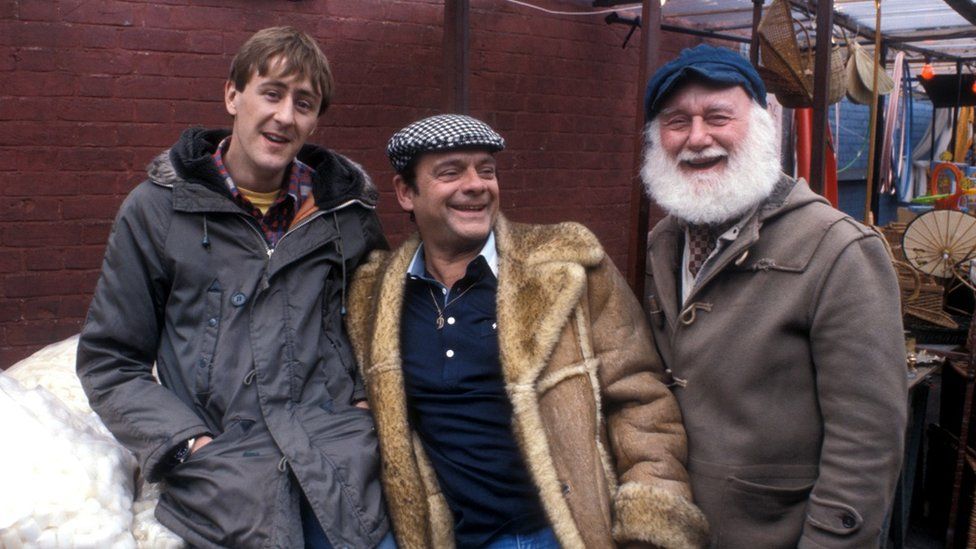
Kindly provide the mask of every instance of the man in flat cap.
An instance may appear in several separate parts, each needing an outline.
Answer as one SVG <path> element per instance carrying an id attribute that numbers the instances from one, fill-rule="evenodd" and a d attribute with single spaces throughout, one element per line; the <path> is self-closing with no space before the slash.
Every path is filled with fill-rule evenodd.
<path id="1" fill-rule="evenodd" d="M 376 253 L 358 270 L 350 292 L 349 333 L 363 370 L 383 456 L 382 477 L 397 540 L 401 548 L 454 547 L 610 547 L 630 541 L 661 547 L 697 547 L 707 540 L 705 521 L 691 501 L 684 464 L 685 438 L 677 405 L 661 381 L 663 371 L 638 303 L 593 235 L 580 225 L 569 223 L 547 226 L 511 223 L 501 215 L 495 153 L 504 149 L 504 140 L 486 124 L 467 116 L 441 115 L 421 120 L 395 133 L 387 150 L 395 171 L 394 186 L 399 204 L 414 217 L 419 232 L 392 253 Z"/>
<path id="2" fill-rule="evenodd" d="M 648 194 L 670 214 L 655 226 L 649 241 L 645 302 L 656 346 L 670 372 L 689 438 L 689 469 L 694 497 L 710 522 L 713 548 L 833 547 L 878 547 L 900 467 L 906 418 L 905 360 L 897 282 L 886 251 L 879 236 L 829 205 L 805 184 L 781 174 L 777 132 L 766 109 L 764 85 L 750 63 L 730 50 L 701 46 L 685 51 L 651 77 L 646 93 L 646 149 L 642 176 Z"/>

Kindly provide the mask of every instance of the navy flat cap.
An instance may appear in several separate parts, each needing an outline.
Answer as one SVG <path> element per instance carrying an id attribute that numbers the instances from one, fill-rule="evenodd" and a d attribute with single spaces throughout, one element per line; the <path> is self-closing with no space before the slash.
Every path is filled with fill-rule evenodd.
<path id="1" fill-rule="evenodd" d="M 649 122 L 657 115 L 664 100 L 684 82 L 690 78 L 695 77 L 718 84 L 739 85 L 757 102 L 766 108 L 766 90 L 762 80 L 758 73 L 748 60 L 730 49 L 703 44 L 692 48 L 683 50 L 678 57 L 658 69 L 650 79 L 645 92 L 645 120 Z"/>
<path id="2" fill-rule="evenodd" d="M 469 116 L 453 114 L 446 114 L 429 117 L 413 123 L 395 133 L 391 138 L 387 147 L 387 155 L 396 172 L 400 173 L 419 155 L 428 152 L 443 151 L 464 148 L 483 148 L 493 152 L 502 151 L 505 146 L 504 139 L 488 125 Z"/>

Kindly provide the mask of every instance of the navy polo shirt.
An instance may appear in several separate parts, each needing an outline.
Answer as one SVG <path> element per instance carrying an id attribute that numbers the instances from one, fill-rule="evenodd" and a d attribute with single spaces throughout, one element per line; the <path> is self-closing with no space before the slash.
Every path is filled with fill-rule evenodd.
<path id="1" fill-rule="evenodd" d="M 496 259 L 493 233 L 481 254 L 468 265 L 465 276 L 448 290 L 425 271 L 422 247 L 418 252 L 407 274 L 400 336 L 404 379 L 410 420 L 428 455 L 455 521 L 455 538 L 458 547 L 481 547 L 498 535 L 533 532 L 548 525 L 535 486 L 528 473 L 512 433 L 512 407 L 505 391 L 499 358 L 496 316 L 497 277 L 493 269 Z M 443 329 L 437 329 L 435 298 L 445 318 Z"/>

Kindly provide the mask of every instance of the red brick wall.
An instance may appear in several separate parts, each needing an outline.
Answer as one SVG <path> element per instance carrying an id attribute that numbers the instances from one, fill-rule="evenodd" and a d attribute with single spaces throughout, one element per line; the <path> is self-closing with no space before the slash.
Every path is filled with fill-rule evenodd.
<path id="1" fill-rule="evenodd" d="M 77 332 L 85 315 L 114 213 L 128 191 L 143 177 L 143 166 L 190 125 L 229 125 L 221 100 L 221 88 L 233 53 L 253 31 L 269 25 L 290 24 L 307 30 L 320 40 L 333 65 L 338 88 L 334 102 L 314 140 L 362 162 L 382 190 L 380 213 L 392 243 L 400 242 L 411 226 L 397 208 L 389 183 L 392 174 L 382 150 L 391 132 L 415 119 L 440 112 L 442 2 L 438 0 L 167 0 L 149 3 L 117 0 L 0 0 L 0 369 L 44 345 Z M 512 219 L 542 222 L 577 219 L 595 231 L 619 266 L 625 265 L 637 90 L 638 36 L 621 50 L 627 27 L 605 25 L 602 16 L 553 16 L 498 0 L 473 0 L 471 10 L 470 102 L 472 114 L 489 122 L 507 138 L 510 148 L 500 156 L 503 208 Z M 664 41 L 666 59 L 694 40 L 670 34 Z M 547 7 L 571 11 L 586 9 L 579 2 L 533 0 Z"/>

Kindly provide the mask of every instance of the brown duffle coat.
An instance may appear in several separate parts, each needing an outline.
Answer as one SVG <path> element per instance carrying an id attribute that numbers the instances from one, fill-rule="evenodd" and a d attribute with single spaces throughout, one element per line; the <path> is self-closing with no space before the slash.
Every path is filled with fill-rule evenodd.
<path id="1" fill-rule="evenodd" d="M 888 254 L 877 234 L 836 210 L 802 183 L 783 178 L 770 199 L 740 227 L 738 237 L 704 266 L 687 301 L 682 306 L 679 272 L 684 229 L 672 216 L 655 226 L 649 245 L 646 297 L 655 342 L 666 365 L 671 369 L 689 440 L 689 469 L 695 500 L 710 521 L 713 548 L 878 548 L 900 466 L 906 417 L 906 372 L 898 287 Z"/>
<path id="2" fill-rule="evenodd" d="M 686 440 L 676 402 L 661 381 L 663 371 L 639 304 L 593 235 L 580 225 L 568 223 L 550 226 L 513 224 L 500 217 L 495 227 L 499 263 L 497 313 L 501 367 L 513 410 L 513 431 L 556 537 L 564 548 L 603 548 L 629 541 L 644 541 L 660 547 L 700 547 L 707 538 L 705 520 L 691 501 L 685 468 Z M 383 484 L 398 543 L 404 549 L 453 546 L 453 519 L 421 444 L 408 423 L 399 338 L 405 274 L 419 243 L 416 235 L 392 253 L 375 252 L 369 263 L 359 268 L 351 288 L 348 329 L 366 379 L 369 398 L 379 434 L 383 463 Z"/>

